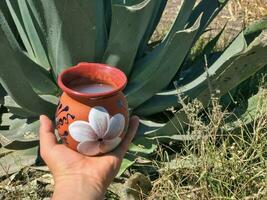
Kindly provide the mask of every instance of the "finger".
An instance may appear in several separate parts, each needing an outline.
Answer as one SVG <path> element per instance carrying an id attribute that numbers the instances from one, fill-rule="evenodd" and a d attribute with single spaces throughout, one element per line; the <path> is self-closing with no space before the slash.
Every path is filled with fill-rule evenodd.
<path id="1" fill-rule="evenodd" d="M 41 115 L 40 118 L 40 131 L 39 129 L 40 137 L 40 152 L 43 159 L 46 159 L 48 154 L 49 150 L 53 148 L 57 143 L 56 136 L 55 138 L 54 131 L 52 121 L 46 116 L 45 115 Z"/>
<path id="2" fill-rule="evenodd" d="M 127 132 L 120 145 L 115 149 L 113 153 L 120 158 L 123 158 L 127 151 L 131 142 L 133 139 L 137 131 L 139 124 L 139 118 L 136 116 L 131 117 L 129 127 L 129 128 Z"/>

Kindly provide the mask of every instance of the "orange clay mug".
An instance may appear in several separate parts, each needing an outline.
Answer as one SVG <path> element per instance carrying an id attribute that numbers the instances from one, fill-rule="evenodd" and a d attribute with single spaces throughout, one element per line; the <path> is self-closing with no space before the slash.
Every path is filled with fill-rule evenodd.
<path id="1" fill-rule="evenodd" d="M 56 127 L 62 140 L 68 147 L 85 155 L 92 156 L 103 154 L 113 150 L 121 141 L 125 135 L 129 120 L 127 103 L 123 93 L 122 92 L 127 83 L 127 78 L 123 72 L 118 69 L 105 64 L 91 63 L 87 63 L 83 62 L 62 72 L 58 78 L 58 86 L 62 89 L 63 93 L 60 98 L 56 113 Z"/>

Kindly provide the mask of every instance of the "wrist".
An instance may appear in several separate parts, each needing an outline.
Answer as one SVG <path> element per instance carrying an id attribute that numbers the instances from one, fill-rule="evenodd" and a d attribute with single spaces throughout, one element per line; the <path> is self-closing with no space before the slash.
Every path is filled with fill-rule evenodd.
<path id="1" fill-rule="evenodd" d="M 55 188 L 53 196 L 53 199 L 57 199 L 58 200 L 62 199 L 66 200 L 71 199 L 71 200 L 75 199 L 80 200 L 86 199 L 95 200 L 104 199 L 104 195 L 106 191 L 106 188 L 101 184 L 97 182 L 98 181 L 87 177 L 85 176 L 87 175 L 67 175 L 69 176 L 64 176 L 56 177 L 55 180 Z"/>

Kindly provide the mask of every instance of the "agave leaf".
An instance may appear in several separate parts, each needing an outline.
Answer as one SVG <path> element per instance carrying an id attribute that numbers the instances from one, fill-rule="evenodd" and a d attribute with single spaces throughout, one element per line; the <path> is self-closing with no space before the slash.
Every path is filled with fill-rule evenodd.
<path id="1" fill-rule="evenodd" d="M 201 53 L 196 59 L 193 64 L 186 64 L 180 72 L 177 82 L 177 85 L 184 85 L 190 82 L 199 75 L 204 72 L 204 67 L 198 67 L 200 66 L 204 66 L 205 64 L 204 55 L 208 56 L 207 57 L 208 65 L 211 66 L 218 58 L 222 53 L 224 51 L 216 52 L 211 54 L 212 51 L 217 43 L 227 24 L 225 24 L 225 25 L 221 31 L 211 40 L 206 44 Z M 262 31 L 263 30 L 267 28 L 267 21 L 266 19 L 262 19 L 260 20 L 255 22 L 250 25 L 243 31 L 247 44 L 250 44 Z"/>
<path id="2" fill-rule="evenodd" d="M 175 115 L 176 117 L 171 118 L 168 123 L 156 123 L 152 121 L 146 120 L 140 120 L 140 124 L 137 133 L 138 137 L 146 137 L 153 140 L 156 139 L 170 139 L 172 136 L 177 137 L 176 140 L 179 137 L 184 138 L 184 133 L 186 132 L 186 128 L 188 120 L 186 115 L 184 111 L 183 110 L 179 110 Z M 192 137 L 188 136 L 189 137 L 191 138 Z M 173 135 L 178 135 L 176 136 Z"/>
<path id="3" fill-rule="evenodd" d="M 28 112 L 16 103 L 11 97 L 7 95 L 7 96 L 4 97 L 4 101 L 3 105 L 7 108 L 9 112 L 13 114 L 19 116 L 17 117 L 29 118 L 27 117 L 32 117 L 32 113 Z M 51 103 L 55 105 L 57 105 L 58 101 L 58 97 L 51 95 L 41 95 L 40 97 L 46 101 Z"/>
<path id="4" fill-rule="evenodd" d="M 201 16 L 200 16 L 194 25 L 194 26 L 189 29 L 182 31 L 177 32 L 174 36 L 171 41 L 167 42 L 165 46 L 161 50 L 157 56 L 148 63 L 144 63 L 139 66 L 142 70 L 141 73 L 133 77 L 129 82 L 125 90 L 125 92 L 129 105 L 134 108 L 138 106 L 144 102 L 152 96 L 157 92 L 165 88 L 178 70 L 188 52 L 188 51 L 192 44 L 192 42 L 198 29 L 199 23 Z M 153 76 L 150 75 L 153 74 Z"/>
<path id="5" fill-rule="evenodd" d="M 53 83 L 52 77 L 47 70 L 44 70 L 41 66 L 34 62 L 23 52 L 22 51 L 17 42 L 13 34 L 9 28 L 8 27 L 3 31 L 5 31 L 5 35 L 9 35 L 8 36 L 7 38 L 9 42 L 12 49 L 11 48 L 12 55 L 18 62 L 23 63 L 23 68 L 21 64 L 21 68 L 24 74 L 27 78 L 31 85 L 38 94 L 54 94 L 58 93 L 58 88 L 54 82 Z"/>
<path id="6" fill-rule="evenodd" d="M 151 137 L 151 139 L 156 139 L 161 140 L 166 139 L 180 141 L 189 141 L 198 140 L 203 138 L 203 136 L 195 134 L 190 134 L 184 135 L 186 134 L 182 134 L 178 135 L 177 134 L 173 135 L 167 135 L 163 136 L 165 135 L 162 136 L 162 135 Z"/>
<path id="7" fill-rule="evenodd" d="M 124 173 L 126 169 L 133 165 L 136 161 L 136 156 L 135 156 L 131 154 L 127 153 L 125 157 L 123 158 L 119 171 L 116 176 L 117 177 L 119 177 Z"/>
<path id="8" fill-rule="evenodd" d="M 77 62 L 87 61 L 91 62 L 100 60 L 103 54 L 106 45 L 107 37 L 107 32 L 105 23 L 104 4 L 104 0 L 89 0 L 79 1 L 57 0 L 42 0 L 40 1 L 32 1 L 29 5 L 32 10 L 36 10 L 40 13 L 39 17 L 41 18 L 35 21 L 41 21 L 44 27 L 44 36 L 46 39 L 46 45 L 48 50 L 48 54 L 55 74 L 59 74 L 62 70 L 79 63 Z"/>
<path id="9" fill-rule="evenodd" d="M 204 57 L 198 59 L 191 64 L 185 64 L 188 65 L 184 67 L 184 69 L 179 72 L 179 76 L 176 76 L 178 77 L 173 79 L 178 81 L 174 81 L 176 86 L 182 86 L 187 84 L 191 82 L 204 73 L 205 69 L 204 66 L 206 65 L 205 56 L 202 56 Z M 218 52 L 212 53 L 206 56 L 208 65 L 208 67 L 212 66 L 217 59 L 222 55 L 223 51 Z M 173 88 L 171 89 L 174 89 L 174 85 L 173 83 Z"/>
<path id="10" fill-rule="evenodd" d="M 131 6 L 116 5 L 112 4 L 112 18 L 110 34 L 108 44 L 103 60 L 104 62 L 117 67 L 121 69 L 126 75 L 130 74 L 138 49 L 148 27 L 152 17 L 160 2 L 160 1 L 145 0 L 139 4 Z"/>
<path id="11" fill-rule="evenodd" d="M 15 102 L 12 98 L 13 97 L 7 96 L 4 97 L 4 101 L 3 105 L 7 108 L 9 112 L 18 116 L 23 117 L 32 117 L 32 113 L 25 110 Z"/>
<path id="12" fill-rule="evenodd" d="M 249 43 L 253 41 L 262 31 L 262 30 L 267 29 L 267 17 L 266 17 L 264 18 L 263 18 L 259 20 L 254 22 L 247 27 L 244 31 L 244 33 L 246 37 L 247 42 Z"/>
<path id="13" fill-rule="evenodd" d="M 6 0 L 7 5 L 11 15 L 13 19 L 20 36 L 20 37 L 22 40 L 27 52 L 29 56 L 32 60 L 35 60 L 35 56 L 33 48 L 31 45 L 25 29 L 20 11 L 18 6 L 17 1 L 14 1 Z"/>
<path id="14" fill-rule="evenodd" d="M 6 92 L 2 86 L 0 83 L 0 108 L 2 104 L 3 106 L 4 102 L 4 97 L 6 96 Z"/>
<path id="15" fill-rule="evenodd" d="M 26 55 L 20 51 L 16 51 L 18 52 L 13 52 L 15 57 L 22 63 L 24 63 L 23 67 L 21 67 L 23 72 L 25 76 L 26 77 L 36 93 L 41 95 L 52 94 L 57 94 L 59 93 L 59 89 L 55 82 L 54 83 L 53 78 L 51 74 L 45 70 L 39 65 L 34 62 Z"/>
<path id="16" fill-rule="evenodd" d="M 13 32 L 14 30 L 14 32 L 17 31 L 16 27 L 10 12 L 9 11 L 6 1 L 7 0 L 2 0 L 4 1 L 0 1 L 0 9 L 5 17 L 6 20 Z"/>
<path id="17" fill-rule="evenodd" d="M 192 99 L 197 98 L 200 92 L 204 90 L 204 89 L 208 89 L 206 72 L 205 72 L 197 78 L 191 82 L 179 88 L 179 90 L 175 89 L 163 92 L 157 94 L 148 101 L 144 103 L 139 107 L 135 111 L 135 113 L 143 115 L 148 115 L 162 111 L 169 107 L 176 106 L 180 105 L 179 104 L 177 95 L 187 96 Z M 223 53 L 212 65 L 209 69 L 210 76 L 214 76 L 214 73 L 219 73 L 219 71 L 223 71 L 241 52 L 243 52 L 246 47 L 246 42 L 243 33 L 240 33 L 239 35 L 232 43 Z"/>
<path id="18" fill-rule="evenodd" d="M 144 1 L 145 0 L 112 0 L 112 4 L 121 5 L 128 6 L 132 6 L 140 3 Z"/>
<path id="19" fill-rule="evenodd" d="M 140 59 L 144 54 L 145 51 L 148 47 L 148 43 L 158 24 L 161 18 L 163 12 L 167 3 L 167 0 L 158 0 L 157 3 L 158 3 L 154 10 L 153 14 L 151 16 L 149 24 L 140 44 L 138 50 L 136 58 L 136 60 Z"/>
<path id="20" fill-rule="evenodd" d="M 50 64 L 48 60 L 47 54 L 47 50 L 45 50 L 44 41 L 40 41 L 42 40 L 40 38 L 44 36 L 39 34 L 41 31 L 38 32 L 37 28 L 34 24 L 33 20 L 33 16 L 29 13 L 32 11 L 30 11 L 27 3 L 26 0 L 20 0 L 18 1 L 17 1 L 22 18 L 25 29 L 31 45 L 33 49 L 36 60 L 41 66 L 48 70 L 50 69 Z"/>
<path id="21" fill-rule="evenodd" d="M 1 25 L 0 34 L 0 58 L 2 61 L 2 66 L 0 69 L 0 82 L 9 95 L 15 100 L 17 104 L 24 108 L 27 112 L 32 113 L 33 116 L 37 116 L 42 113 L 43 114 L 45 113 L 53 117 L 55 107 L 56 106 L 42 99 L 35 93 L 21 69 L 21 65 L 20 60 L 16 59 L 16 57 L 13 53 L 14 49 L 9 41 L 11 36 L 7 34 L 10 33 L 10 30 L 0 10 L 0 27 Z"/>
<path id="22" fill-rule="evenodd" d="M 206 55 L 208 55 L 213 51 L 221 36 L 226 27 L 227 23 L 226 23 L 219 33 L 206 44 L 203 49 L 199 57 L 199 59 L 204 59 L 202 58 Z"/>
<path id="23" fill-rule="evenodd" d="M 264 32 L 250 44 L 245 53 L 239 56 L 229 63 L 224 68 L 224 70 L 220 69 L 218 74 L 210 73 L 210 83 L 212 88 L 220 91 L 220 95 L 224 94 L 228 91 L 233 88 L 238 84 L 246 79 L 262 68 L 263 66 L 267 64 L 267 59 L 265 55 L 267 50 L 267 33 Z M 187 121 L 187 117 L 183 111 L 181 111 L 176 113 L 174 117 L 164 126 L 161 128 L 149 133 L 151 135 L 161 136 L 173 134 L 174 135 L 180 132 L 182 133 Z M 209 87 L 205 86 L 197 96 L 197 98 L 202 102 L 204 106 L 208 105 L 210 99 L 210 95 Z M 214 70 L 212 68 L 211 72 Z"/>
<path id="24" fill-rule="evenodd" d="M 44 22 L 45 20 L 44 16 L 42 12 L 40 12 L 42 9 L 41 4 L 34 0 L 27 0 L 27 2 L 30 12 L 32 18 L 35 26 L 39 33 L 43 36 L 43 35 L 45 32 L 45 26 Z M 43 39 L 45 38 L 41 38 L 39 39 Z"/>
<path id="25" fill-rule="evenodd" d="M 207 27 L 217 15 L 226 4 L 229 1 L 227 0 L 223 0 L 225 1 L 221 2 L 218 0 L 201 0 L 195 8 L 193 9 L 192 14 L 191 14 L 187 24 L 187 28 L 192 26 L 201 13 L 203 13 L 203 18 L 202 16 L 201 20 L 197 35 L 196 34 L 196 39 L 200 38 L 199 37 Z"/>
<path id="26" fill-rule="evenodd" d="M 227 120 L 227 122 L 223 128 L 226 131 L 232 131 L 238 127 L 240 127 L 240 121 L 243 125 L 247 125 L 250 124 L 257 119 L 258 119 L 266 112 L 267 104 L 266 100 L 265 102 L 266 94 L 266 89 L 260 89 L 257 94 L 256 94 L 249 98 L 246 106 L 242 105 L 241 105 L 236 108 L 235 109 L 233 113 L 234 114 L 231 118 Z"/>
<path id="27" fill-rule="evenodd" d="M 201 51 L 200 55 L 199 55 L 194 59 L 193 64 L 191 61 L 187 61 L 187 63 L 183 65 L 181 70 L 179 71 L 178 78 L 174 79 L 177 80 L 177 85 L 184 85 L 192 81 L 200 75 L 205 71 L 204 65 L 205 67 L 206 62 L 205 61 L 205 57 L 206 55 L 208 67 L 212 65 L 219 57 L 223 52 L 223 51 L 212 53 L 226 26 L 226 23 L 225 25 L 220 32 L 205 45 Z"/>
<path id="28" fill-rule="evenodd" d="M 140 153 L 149 154 L 153 153 L 157 147 L 156 142 L 156 140 L 152 140 L 148 138 L 144 137 L 138 137 L 134 139 L 129 148 L 129 151 L 136 152 Z"/>
<path id="29" fill-rule="evenodd" d="M 224 95 L 231 89 L 237 86 L 237 85 L 253 75 L 267 64 L 266 52 L 267 50 L 267 31 L 263 31 L 261 35 L 254 40 L 248 47 L 245 53 L 241 55 L 230 64 L 224 71 L 220 71 L 216 76 L 212 78 L 210 83 L 212 88 L 216 90 L 220 91 L 220 95 Z M 203 91 L 199 94 L 198 99 L 206 103 L 208 95 L 207 96 L 207 91 Z"/>
<path id="30" fill-rule="evenodd" d="M 107 38 L 109 38 L 110 29 L 111 25 L 111 21 L 112 9 L 112 1 L 105 1 L 104 6 L 105 21 L 106 27 Z"/>
<path id="31" fill-rule="evenodd" d="M 161 128 L 166 124 L 164 123 L 157 123 L 149 120 L 141 119 L 140 118 L 139 123 L 140 121 L 137 133 L 138 138 L 140 135 L 141 137 L 145 134 L 149 134 Z"/>
<path id="32" fill-rule="evenodd" d="M 0 135 L 0 144 L 6 148 L 11 149 L 25 149 L 29 147 L 30 146 L 36 146 L 38 143 L 39 136 L 38 135 L 39 126 L 39 122 L 36 118 L 34 119 L 17 118 L 17 116 L 12 115 L 8 113 L 4 113 L 2 117 L 2 126 L 4 125 L 5 126 L 10 125 L 9 130 L 1 130 Z"/>
<path id="33" fill-rule="evenodd" d="M 168 40 L 178 31 L 184 30 L 186 27 L 186 25 L 190 16 L 192 12 L 192 10 L 195 4 L 196 0 L 184 0 L 177 16 L 176 19 L 173 24 L 170 30 L 163 40 Z"/>
<path id="34" fill-rule="evenodd" d="M 1 165 L 0 166 L 0 177 L 4 176 L 17 172 L 23 168 L 31 165 L 34 164 L 37 156 L 38 147 L 34 147 L 29 149 L 23 150 L 15 151 L 6 155 L 6 156 L 1 157 L 0 160 Z M 1 150 L 2 152 L 2 147 Z"/>

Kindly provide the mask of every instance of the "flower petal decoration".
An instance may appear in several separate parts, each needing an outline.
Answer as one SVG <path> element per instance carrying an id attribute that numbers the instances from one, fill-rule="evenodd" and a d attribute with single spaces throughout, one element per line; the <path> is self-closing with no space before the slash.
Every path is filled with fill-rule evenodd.
<path id="1" fill-rule="evenodd" d="M 112 150 L 119 145 L 122 139 L 120 137 L 124 129 L 125 125 L 125 120 L 124 116 L 120 113 L 116 114 L 110 118 L 109 114 L 105 108 L 100 106 L 96 106 L 90 110 L 88 118 L 89 122 L 85 121 L 75 121 L 69 125 L 69 132 L 73 139 L 79 142 L 77 146 L 77 151 L 85 155 L 92 156 L 108 152 Z"/>
<path id="2" fill-rule="evenodd" d="M 74 139 L 79 142 L 92 141 L 96 141 L 98 138 L 94 130 L 88 122 L 82 121 L 75 121 L 69 125 L 69 132 L 73 139 Z"/>
<path id="3" fill-rule="evenodd" d="M 123 115 L 119 113 L 119 114 L 114 115 L 111 119 L 110 119 L 108 128 L 104 136 L 105 141 L 106 140 L 110 140 L 115 138 L 119 136 L 120 136 L 124 129 L 125 123 L 125 119 Z"/>
<path id="4" fill-rule="evenodd" d="M 94 156 L 98 154 L 99 154 L 100 150 L 100 143 L 97 141 L 84 141 L 86 142 L 82 142 L 78 144 L 77 148 L 78 152 L 82 153 L 82 154 L 90 156 Z"/>
<path id="5" fill-rule="evenodd" d="M 110 151 L 117 147 L 121 141 L 121 138 L 119 137 L 117 137 L 111 140 L 103 140 L 100 144 L 100 149 L 101 153 L 109 152 Z"/>
<path id="6" fill-rule="evenodd" d="M 89 114 L 89 122 L 92 127 L 95 131 L 96 135 L 100 138 L 104 138 L 103 137 L 108 127 L 109 121 L 109 114 L 105 108 L 100 106 L 97 106 L 92 108 Z"/>

